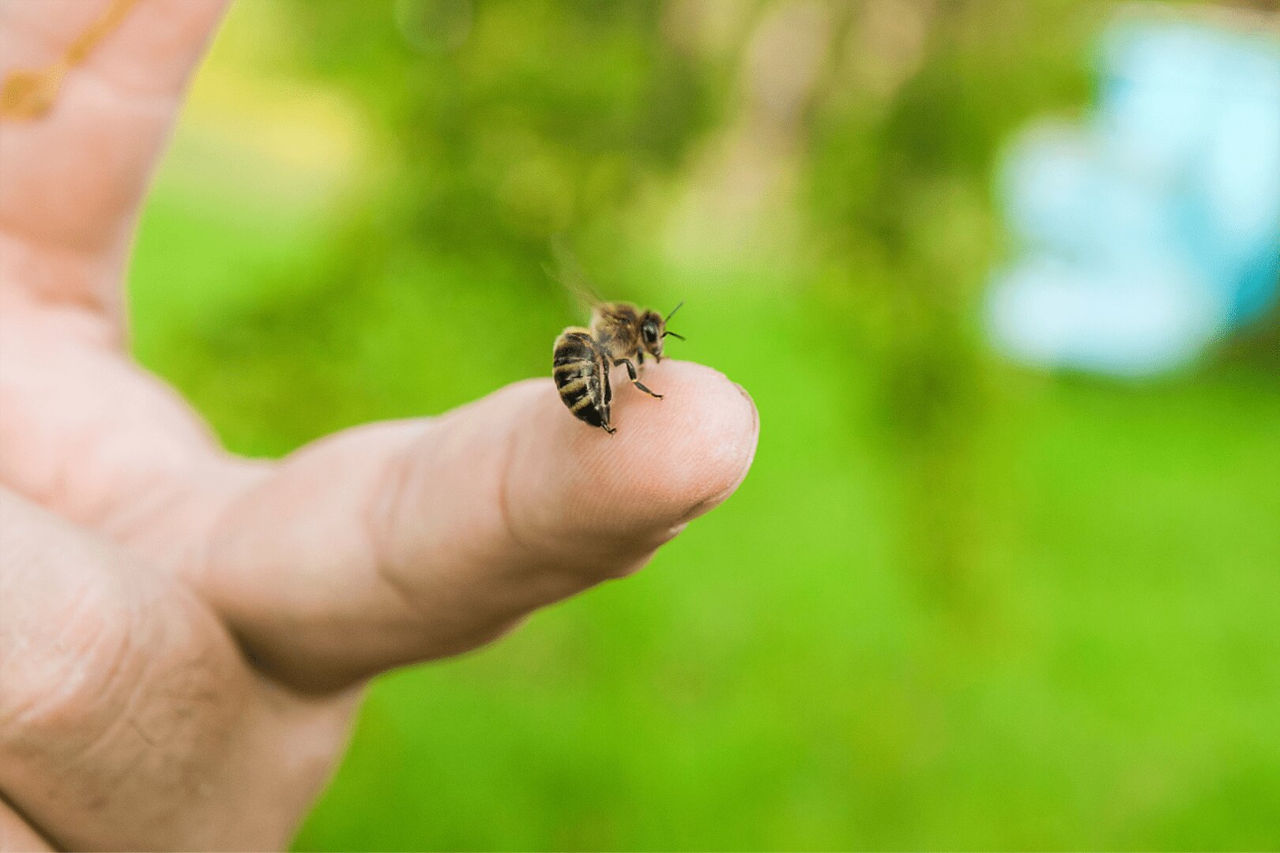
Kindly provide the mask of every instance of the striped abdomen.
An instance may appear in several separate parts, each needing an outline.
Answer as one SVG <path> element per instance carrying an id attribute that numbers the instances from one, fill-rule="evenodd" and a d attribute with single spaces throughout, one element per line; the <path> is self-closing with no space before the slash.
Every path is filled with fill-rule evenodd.
<path id="1" fill-rule="evenodd" d="M 557 338 L 553 352 L 553 377 L 562 401 L 576 417 L 591 425 L 613 432 L 610 422 L 611 389 L 608 376 L 608 362 L 594 342 L 587 329 L 571 328 L 566 330 Z"/>

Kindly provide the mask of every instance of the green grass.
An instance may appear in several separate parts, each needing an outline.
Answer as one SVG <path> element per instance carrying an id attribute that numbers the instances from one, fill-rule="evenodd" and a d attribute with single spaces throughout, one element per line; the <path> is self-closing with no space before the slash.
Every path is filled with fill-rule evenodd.
<path id="1" fill-rule="evenodd" d="M 867 373 L 821 354 L 795 301 L 746 287 L 755 297 L 702 293 L 684 309 L 690 355 L 724 367 L 756 395 L 763 428 L 756 467 L 737 497 L 692 527 L 643 573 L 550 609 L 490 650 L 383 678 L 370 693 L 347 761 L 296 842 L 299 849 L 1007 847 L 1268 847 L 1280 840 L 1268 807 L 1280 793 L 1280 622 L 1280 538 L 1275 534 L 1280 398 L 1272 378 L 1237 367 L 1138 389 L 1001 372 L 971 443 L 974 490 L 953 497 L 971 522 L 969 576 L 943 593 L 909 569 L 910 536 L 929 535 L 910 518 L 901 480 L 915 476 L 872 428 Z M 381 295 L 352 318 L 357 327 L 386 332 L 350 351 L 312 333 L 342 320 L 315 314 L 318 296 L 300 284 L 274 293 L 266 285 L 313 247 L 306 229 L 257 241 L 259 231 L 164 197 L 148 213 L 134 279 L 139 352 L 178 382 L 240 449 L 271 452 L 349 419 L 436 410 L 544 366 L 532 352 L 478 361 L 472 376 L 441 376 L 426 368 L 433 343 L 407 333 L 436 303 Z M 457 289 L 451 298 L 465 331 L 494 298 Z M 240 283 L 227 291 L 205 263 L 237 246 L 218 273 Z M 423 282 L 451 280 L 459 271 L 422 263 Z M 517 332 L 545 343 L 552 327 Z M 184 263 L 165 267 L 165 252 L 178 252 Z"/>

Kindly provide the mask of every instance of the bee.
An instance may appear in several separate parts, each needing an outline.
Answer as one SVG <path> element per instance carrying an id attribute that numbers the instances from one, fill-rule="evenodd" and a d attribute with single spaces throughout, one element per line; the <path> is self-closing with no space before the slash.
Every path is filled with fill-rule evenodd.
<path id="1" fill-rule="evenodd" d="M 595 301 L 589 328 L 567 327 L 556 340 L 553 350 L 553 377 L 562 401 L 574 416 L 592 426 L 600 427 L 610 434 L 617 431 L 611 424 L 610 411 L 612 396 L 609 374 L 612 366 L 625 366 L 631 383 L 639 390 L 657 399 L 663 398 L 641 382 L 639 376 L 647 353 L 657 362 L 662 358 L 664 337 L 671 336 L 684 341 L 682 336 L 666 328 L 666 323 L 684 303 L 679 304 L 665 317 L 651 310 L 642 310 L 633 304 L 622 302 Z"/>

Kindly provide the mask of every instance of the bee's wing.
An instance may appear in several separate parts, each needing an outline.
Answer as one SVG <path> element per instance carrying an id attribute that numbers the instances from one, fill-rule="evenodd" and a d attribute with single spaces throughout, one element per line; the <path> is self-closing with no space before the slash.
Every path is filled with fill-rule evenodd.
<path id="1" fill-rule="evenodd" d="M 575 306 L 581 314 L 590 316 L 594 309 L 605 302 L 587 278 L 574 256 L 561 238 L 553 238 L 551 246 L 551 250 L 554 263 L 545 265 L 547 275 L 562 285 L 574 300 Z"/>

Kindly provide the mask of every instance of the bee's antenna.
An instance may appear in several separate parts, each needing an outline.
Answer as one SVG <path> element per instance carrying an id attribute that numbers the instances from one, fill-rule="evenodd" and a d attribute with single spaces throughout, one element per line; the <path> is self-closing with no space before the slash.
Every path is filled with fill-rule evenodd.
<path id="1" fill-rule="evenodd" d="M 664 330 L 663 337 L 670 336 L 674 337 L 685 342 L 686 338 L 679 334 L 669 330 Z"/>
<path id="2" fill-rule="evenodd" d="M 671 317 L 684 305 L 683 299 L 664 319 L 664 323 L 670 320 Z"/>

